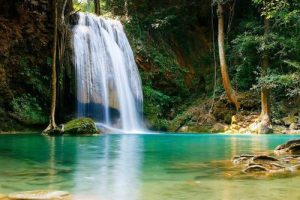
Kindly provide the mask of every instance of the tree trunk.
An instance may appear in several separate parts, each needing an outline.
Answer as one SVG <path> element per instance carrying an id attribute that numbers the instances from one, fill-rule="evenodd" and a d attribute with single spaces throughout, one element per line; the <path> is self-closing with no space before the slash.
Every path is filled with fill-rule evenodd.
<path id="1" fill-rule="evenodd" d="M 224 88 L 227 96 L 230 102 L 234 104 L 238 110 L 240 108 L 240 104 L 238 101 L 238 99 L 236 93 L 232 88 L 228 72 L 228 70 L 226 62 L 224 46 L 224 22 L 223 9 L 223 5 L 219 3 L 218 6 L 217 15 L 218 13 L 218 41 L 219 51 L 219 55 L 221 70 L 222 79 Z"/>
<path id="2" fill-rule="evenodd" d="M 261 126 L 259 132 L 259 133 L 264 134 L 270 132 L 271 129 L 269 128 L 271 125 L 270 108 L 269 89 L 265 87 L 262 87 L 261 90 L 261 116 L 260 114 Z M 269 57 L 267 52 L 265 50 L 262 60 L 262 66 L 261 64 L 262 69 L 261 76 L 263 77 L 267 75 L 267 72 L 269 64 Z M 264 34 L 266 38 L 269 33 L 269 20 L 265 18 L 264 19 Z"/>
<path id="3" fill-rule="evenodd" d="M 95 14 L 97 15 L 101 15 L 101 11 L 100 0 L 94 0 Z"/>
<path id="4" fill-rule="evenodd" d="M 128 0 L 124 0 L 124 9 L 125 19 L 128 20 Z"/>
<path id="5" fill-rule="evenodd" d="M 43 132 L 45 133 L 56 128 L 55 118 L 56 100 L 56 88 L 57 82 L 56 67 L 57 41 L 58 23 L 58 9 L 57 0 L 55 0 L 54 3 L 54 34 L 53 45 L 52 54 L 53 52 L 52 59 L 52 68 L 51 87 L 51 102 L 50 121 L 48 126 Z"/>

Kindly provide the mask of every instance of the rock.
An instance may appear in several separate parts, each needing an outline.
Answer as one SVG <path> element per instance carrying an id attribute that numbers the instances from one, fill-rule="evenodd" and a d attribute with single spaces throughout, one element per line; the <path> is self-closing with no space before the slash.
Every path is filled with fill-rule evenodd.
<path id="1" fill-rule="evenodd" d="M 294 145 L 288 148 L 287 151 L 288 153 L 296 155 L 296 154 L 300 154 L 300 144 L 295 144 L 297 145 Z"/>
<path id="2" fill-rule="evenodd" d="M 100 132 L 95 125 L 94 121 L 92 119 L 88 118 L 80 118 L 69 121 L 65 124 L 63 124 L 54 129 L 47 132 L 45 134 L 53 136 L 68 134 L 69 135 L 88 135 L 99 134 Z"/>
<path id="3" fill-rule="evenodd" d="M 275 148 L 274 153 L 278 155 L 285 154 L 300 154 L 300 139 L 294 139 L 296 140 L 291 140 L 286 143 L 280 145 Z"/>
<path id="4" fill-rule="evenodd" d="M 215 123 L 212 129 L 213 132 L 225 132 L 228 128 L 229 127 L 225 124 L 220 123 L 216 123 L 216 125 Z"/>
<path id="5" fill-rule="evenodd" d="M 295 116 L 294 115 L 290 115 L 287 117 L 282 118 L 282 120 L 286 126 L 290 126 L 292 123 L 295 123 Z"/>
<path id="6" fill-rule="evenodd" d="M 245 169 L 242 171 L 245 173 L 251 173 L 262 172 L 266 172 L 269 170 L 261 165 L 251 165 L 249 166 Z"/>
<path id="7" fill-rule="evenodd" d="M 75 119 L 65 124 L 64 123 L 63 134 L 78 135 L 86 135 L 99 134 L 100 132 L 95 125 L 94 121 L 92 119 L 88 118 L 78 118 L 80 119 Z"/>
<path id="8" fill-rule="evenodd" d="M 276 147 L 275 150 L 281 150 L 289 147 L 296 144 L 300 144 L 300 139 L 293 139 L 295 140 L 290 140 L 287 142 Z"/>
<path id="9" fill-rule="evenodd" d="M 234 165 L 245 164 L 249 163 L 249 160 L 254 157 L 254 155 L 242 154 L 243 155 L 233 157 L 232 162 Z"/>
<path id="10" fill-rule="evenodd" d="M 273 157 L 265 155 L 257 155 L 259 156 L 254 156 L 251 160 L 251 162 L 256 163 L 266 163 L 275 162 L 279 162 L 279 160 Z"/>
<path id="11" fill-rule="evenodd" d="M 189 131 L 189 127 L 188 126 L 184 126 L 180 128 L 179 131 L 180 132 L 188 132 Z"/>
<path id="12" fill-rule="evenodd" d="M 300 169 L 300 164 L 292 166 L 288 169 L 292 172 L 299 171 Z"/>
<path id="13" fill-rule="evenodd" d="M 289 127 L 289 129 L 294 130 L 298 129 L 298 125 L 296 123 L 292 123 Z"/>
<path id="14" fill-rule="evenodd" d="M 19 192 L 11 194 L 7 197 L 12 200 L 71 200 L 71 197 L 69 193 L 64 191 L 54 191 L 42 190 L 39 190 L 35 191 L 31 191 Z"/>

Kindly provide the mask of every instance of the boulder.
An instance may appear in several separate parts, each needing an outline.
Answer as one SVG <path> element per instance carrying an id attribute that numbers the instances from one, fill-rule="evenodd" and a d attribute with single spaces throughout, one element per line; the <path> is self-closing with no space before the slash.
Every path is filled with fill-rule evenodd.
<path id="1" fill-rule="evenodd" d="M 217 123 L 213 125 L 212 131 L 215 132 L 224 132 L 228 129 L 228 125 L 220 123 Z"/>
<path id="2" fill-rule="evenodd" d="M 66 135 L 64 134 L 71 135 L 88 135 L 99 134 L 100 132 L 97 128 L 93 120 L 89 118 L 79 118 L 70 121 L 65 124 L 60 125 L 59 127 L 55 129 L 48 132 L 47 134 L 50 135 L 54 136 L 55 135 Z"/>
<path id="3" fill-rule="evenodd" d="M 89 118 L 80 118 L 69 121 L 65 124 L 64 125 L 62 129 L 63 134 L 78 135 L 86 135 L 99 134 L 100 132 L 97 128 L 93 120 Z"/>
<path id="4" fill-rule="evenodd" d="M 41 190 L 37 190 L 35 191 L 31 191 L 19 192 L 11 194 L 7 197 L 12 200 L 71 200 L 71 195 L 67 192 L 63 191 L 59 191 Z"/>

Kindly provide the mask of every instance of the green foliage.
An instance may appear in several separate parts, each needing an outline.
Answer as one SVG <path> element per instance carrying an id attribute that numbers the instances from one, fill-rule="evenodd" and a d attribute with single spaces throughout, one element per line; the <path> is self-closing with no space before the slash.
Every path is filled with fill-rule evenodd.
<path id="1" fill-rule="evenodd" d="M 73 0 L 73 6 L 75 10 L 80 10 L 81 12 L 85 12 L 94 13 L 95 9 L 94 5 L 94 1 L 92 0 Z M 107 13 L 108 12 L 107 1 L 101 0 L 100 3 L 100 4 L 102 15 Z"/>
<path id="2" fill-rule="evenodd" d="M 33 90 L 39 94 L 43 94 L 45 100 L 46 99 L 50 96 L 50 91 L 48 87 L 50 81 L 50 77 L 46 75 L 45 75 L 41 72 L 42 68 L 41 66 L 33 66 L 29 64 L 29 58 L 23 56 L 20 60 L 21 73 L 20 74 L 25 84 L 30 86 Z M 52 61 L 48 56 L 45 64 L 49 66 L 50 68 Z"/>
<path id="3" fill-rule="evenodd" d="M 80 0 L 75 0 L 74 2 L 73 0 L 73 5 L 75 10 L 79 10 L 83 12 L 88 12 L 93 13 L 94 11 L 94 5 L 93 1 L 89 0 L 84 1 Z"/>
<path id="4" fill-rule="evenodd" d="M 299 17 L 300 5 L 295 2 L 297 1 L 276 0 L 269 1 L 259 0 L 253 0 L 254 4 L 259 6 L 261 12 L 260 14 L 268 18 L 270 23 L 270 31 L 267 35 L 265 34 L 262 19 L 255 15 L 249 16 L 241 21 L 237 29 L 235 37 L 231 40 L 230 47 L 232 49 L 231 62 L 235 64 L 236 72 L 234 75 L 235 81 L 241 90 L 258 89 L 263 86 L 271 89 L 276 93 L 279 98 L 290 97 L 296 97 L 299 93 L 299 73 L 297 67 L 299 62 L 300 52 L 300 37 L 299 32 L 300 28 Z M 262 58 L 266 54 L 269 58 L 269 73 L 264 77 L 260 76 Z"/>
<path id="5" fill-rule="evenodd" d="M 12 107 L 14 112 L 21 120 L 31 124 L 43 124 L 47 123 L 48 119 L 47 115 L 45 113 L 35 97 L 34 97 L 29 94 L 23 94 L 22 96 L 14 98 L 12 102 Z"/>

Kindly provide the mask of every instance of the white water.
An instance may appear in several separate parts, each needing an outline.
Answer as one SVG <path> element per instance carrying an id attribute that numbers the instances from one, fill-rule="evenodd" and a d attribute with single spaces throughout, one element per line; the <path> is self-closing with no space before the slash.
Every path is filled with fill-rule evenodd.
<path id="1" fill-rule="evenodd" d="M 73 43 L 76 73 L 77 97 L 77 111 L 78 117 L 92 117 L 97 122 L 109 127 L 121 129 L 126 132 L 140 132 L 143 130 L 142 109 L 143 96 L 142 93 L 141 81 L 132 50 L 126 36 L 121 23 L 116 20 L 106 19 L 91 14 L 83 13 L 79 13 L 79 21 L 73 30 Z"/>

